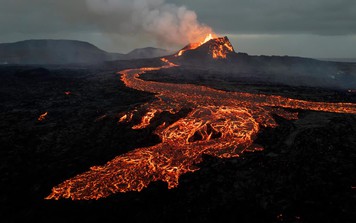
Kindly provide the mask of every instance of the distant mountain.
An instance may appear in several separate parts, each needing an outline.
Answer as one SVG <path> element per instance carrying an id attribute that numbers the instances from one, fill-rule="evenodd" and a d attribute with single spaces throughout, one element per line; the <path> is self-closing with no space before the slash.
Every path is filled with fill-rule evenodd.
<path id="1" fill-rule="evenodd" d="M 143 48 L 134 50 L 128 54 L 113 53 L 109 53 L 89 43 L 81 41 L 71 40 L 48 40 L 45 39 L 41 40 L 28 40 L 12 43 L 6 43 L 0 44 L 0 64 L 97 64 L 105 61 L 122 60 L 145 58 L 150 58 L 163 56 L 170 53 L 166 50 L 154 48 Z"/>
<path id="2" fill-rule="evenodd" d="M 7 63 L 10 64 L 54 64 L 89 63 L 97 63 L 110 58 L 107 52 L 101 50 L 93 45 L 86 42 L 69 40 L 28 40 L 11 43 L 0 44 L 0 63 L 3 64 Z"/>
<path id="3" fill-rule="evenodd" d="M 318 58 L 318 60 L 326 61 L 339 62 L 343 62 L 356 63 L 356 58 Z"/>
<path id="4" fill-rule="evenodd" d="M 145 48 L 142 48 L 136 49 L 132 51 L 125 55 L 125 59 L 144 59 L 148 58 L 161 57 L 166 56 L 172 54 L 172 52 L 164 49 L 149 47 Z"/>

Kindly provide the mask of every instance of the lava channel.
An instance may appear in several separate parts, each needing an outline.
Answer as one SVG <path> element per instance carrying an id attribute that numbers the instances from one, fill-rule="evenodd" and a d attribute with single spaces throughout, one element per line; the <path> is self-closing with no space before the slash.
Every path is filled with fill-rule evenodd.
<path id="1" fill-rule="evenodd" d="M 94 166 L 85 172 L 65 181 L 52 189 L 52 193 L 45 199 L 55 199 L 66 198 L 74 200 L 84 200 L 105 198 L 117 192 L 140 191 L 148 186 L 153 181 L 165 181 L 170 189 L 178 186 L 180 176 L 188 172 L 193 172 L 199 169 L 196 164 L 202 162 L 202 155 L 206 154 L 221 158 L 239 157 L 243 152 L 261 150 L 263 149 L 253 144 L 261 126 L 275 128 L 277 124 L 272 115 L 277 115 L 290 120 L 298 118 L 298 113 L 284 110 L 284 108 L 356 114 L 356 104 L 350 103 L 334 103 L 314 102 L 287 98 L 279 96 L 270 96 L 258 94 L 227 92 L 206 87 L 186 84 L 163 83 L 143 80 L 138 77 L 147 71 L 164 69 L 177 66 L 166 59 L 162 59 L 167 65 L 156 68 L 150 68 L 130 69 L 119 72 L 122 80 L 127 87 L 142 91 L 155 93 L 156 97 L 155 101 L 143 105 L 122 115 L 119 121 L 121 123 L 131 123 L 133 117 L 142 111 L 146 111 L 139 124 L 132 126 L 133 129 L 142 129 L 149 126 L 153 118 L 164 112 L 175 114 L 186 108 L 192 109 L 186 116 L 173 123 L 162 123 L 155 131 L 162 141 L 158 144 L 150 147 L 139 148 L 119 156 L 101 166 Z"/>

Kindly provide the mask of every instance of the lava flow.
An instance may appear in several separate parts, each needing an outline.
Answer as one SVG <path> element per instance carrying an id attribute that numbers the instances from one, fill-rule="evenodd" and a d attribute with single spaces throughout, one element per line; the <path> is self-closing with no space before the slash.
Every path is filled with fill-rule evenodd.
<path id="1" fill-rule="evenodd" d="M 119 156 L 108 162 L 104 165 L 91 167 L 90 170 L 65 181 L 52 189 L 52 193 L 45 199 L 52 199 L 69 198 L 75 200 L 83 200 L 104 198 L 117 192 L 140 191 L 148 186 L 153 181 L 163 181 L 167 183 L 169 188 L 177 187 L 180 175 L 200 169 L 195 165 L 202 162 L 202 155 L 206 154 L 221 158 L 239 157 L 244 151 L 258 151 L 264 149 L 253 143 L 261 127 L 277 127 L 273 115 L 277 115 L 290 120 L 298 118 L 298 113 L 284 110 L 284 108 L 356 114 L 356 104 L 350 103 L 334 103 L 314 102 L 292 99 L 279 96 L 233 92 L 227 92 L 206 87 L 188 84 L 161 83 L 139 79 L 140 75 L 148 71 L 164 69 L 177 66 L 166 59 L 161 60 L 167 64 L 161 67 L 150 67 L 120 71 L 121 79 L 127 87 L 156 94 L 156 100 L 141 106 L 122 115 L 118 123 L 131 124 L 133 129 L 142 129 L 151 125 L 154 119 L 164 112 L 168 112 L 173 115 L 187 108 L 191 111 L 184 117 L 172 123 L 161 122 L 157 124 L 155 132 L 161 139 L 161 143 L 151 147 L 139 148 Z M 222 48 L 229 49 L 230 43 L 221 42 L 222 38 L 218 38 L 215 43 L 218 49 Z M 133 117 L 142 112 L 146 113 L 138 124 L 132 123 Z M 218 58 L 224 58 L 225 52 L 217 50 Z"/>
<path id="2" fill-rule="evenodd" d="M 40 121 L 40 122 L 45 120 L 47 115 L 48 115 L 48 112 L 46 112 L 42 114 L 38 117 L 38 119 L 36 120 Z"/>
<path id="3" fill-rule="evenodd" d="M 189 44 L 178 52 L 176 55 L 177 56 L 182 56 L 186 51 L 193 50 L 199 47 L 209 41 L 213 39 L 213 34 L 208 34 L 210 35 L 207 35 L 205 39 L 202 41 L 195 43 L 191 43 Z"/>

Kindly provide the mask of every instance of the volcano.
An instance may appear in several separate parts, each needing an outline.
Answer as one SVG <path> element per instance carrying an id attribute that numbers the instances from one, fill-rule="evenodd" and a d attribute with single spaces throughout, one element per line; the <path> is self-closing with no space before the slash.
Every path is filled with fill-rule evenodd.
<path id="1" fill-rule="evenodd" d="M 168 80 L 175 82 L 181 77 L 182 80 L 191 80 L 202 79 L 206 79 L 209 74 L 211 74 L 219 79 L 229 80 L 230 83 L 235 82 L 264 83 L 294 86 L 304 86 L 343 89 L 353 89 L 355 86 L 356 68 L 355 64 L 340 63 L 316 60 L 315 59 L 291 56 L 264 56 L 250 55 L 243 52 L 236 52 L 228 37 L 207 38 L 206 41 L 199 43 L 193 43 L 189 44 L 177 52 L 177 53 L 166 58 L 175 64 L 180 65 L 180 68 L 175 68 L 172 72 L 172 78 L 169 76 L 170 72 L 165 72 L 164 76 L 160 77 L 157 75 L 146 77 L 161 81 Z"/>
<path id="2" fill-rule="evenodd" d="M 227 59 L 232 57 L 237 54 L 236 53 L 230 41 L 227 36 L 224 37 L 212 38 L 211 35 L 206 38 L 204 42 L 200 43 L 193 43 L 189 44 L 182 49 L 176 54 L 175 53 L 175 57 L 178 57 L 187 59 L 191 60 L 195 58 L 196 59 L 204 60 L 205 59 Z"/>

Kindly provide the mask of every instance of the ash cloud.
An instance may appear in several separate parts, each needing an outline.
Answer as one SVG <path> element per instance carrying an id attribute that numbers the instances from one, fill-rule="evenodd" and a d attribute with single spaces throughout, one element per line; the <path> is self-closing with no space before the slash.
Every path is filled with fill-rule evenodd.
<path id="1" fill-rule="evenodd" d="M 213 30 L 209 27 L 200 23 L 195 12 L 186 8 L 185 6 L 178 6 L 174 4 L 169 4 L 162 0 L 134 0 L 130 1 L 124 0 L 86 0 L 87 6 L 97 19 L 98 25 L 107 32 L 115 31 L 121 33 L 142 34 L 149 35 L 157 40 L 160 44 L 169 46 L 174 45 L 182 45 L 191 42 L 199 41 Z"/>

